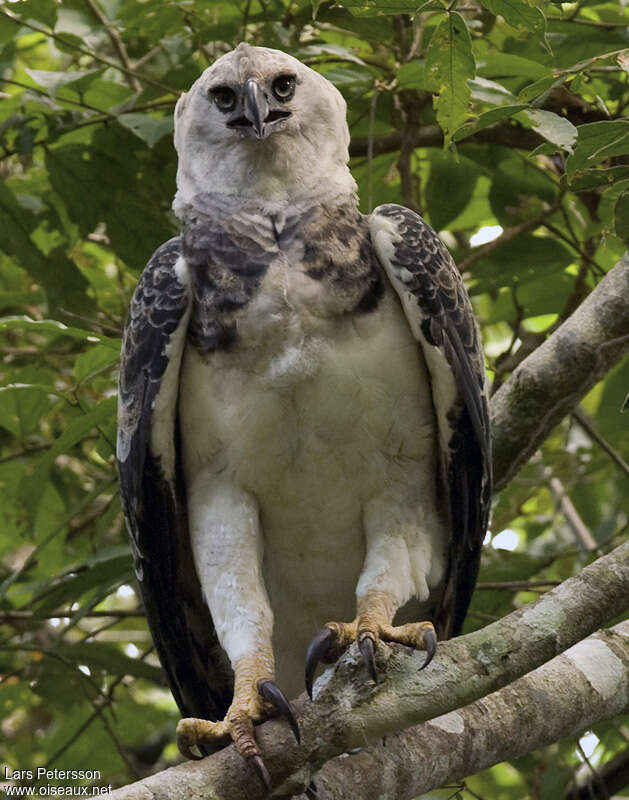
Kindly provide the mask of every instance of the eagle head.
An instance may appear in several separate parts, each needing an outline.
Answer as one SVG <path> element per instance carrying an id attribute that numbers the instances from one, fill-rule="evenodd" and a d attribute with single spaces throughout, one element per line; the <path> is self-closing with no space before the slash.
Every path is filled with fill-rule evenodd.
<path id="1" fill-rule="evenodd" d="M 262 198 L 266 203 L 298 202 L 301 197 L 336 194 L 345 196 L 354 192 L 356 187 L 347 167 L 349 135 L 346 119 L 346 103 L 339 91 L 324 77 L 284 52 L 242 43 L 211 65 L 179 100 L 175 112 L 175 146 L 178 154 L 177 193 L 173 207 L 178 216 L 194 203 L 195 196 L 211 193 L 227 194 L 243 198 Z"/>

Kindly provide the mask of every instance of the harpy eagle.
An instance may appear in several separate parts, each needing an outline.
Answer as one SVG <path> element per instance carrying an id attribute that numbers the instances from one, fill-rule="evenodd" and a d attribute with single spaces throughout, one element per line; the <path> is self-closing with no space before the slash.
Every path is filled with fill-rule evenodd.
<path id="1" fill-rule="evenodd" d="M 384 204 L 365 217 L 357 208 L 356 185 L 349 171 L 346 105 L 339 91 L 321 75 L 281 51 L 242 44 L 215 62 L 178 101 L 175 113 L 175 144 L 179 158 L 174 208 L 183 232 L 158 248 L 141 275 L 126 324 L 120 371 L 118 457 L 122 499 L 143 600 L 155 644 L 182 716 L 177 737 L 181 751 L 191 758 L 231 739 L 268 781 L 252 725 L 279 711 L 299 733 L 286 696 L 299 692 L 304 658 L 309 693 L 317 662 L 333 660 L 356 639 L 371 678 L 377 678 L 375 655 L 379 642 L 396 642 L 434 654 L 437 639 L 459 633 L 473 591 L 488 515 L 491 479 L 489 427 L 482 349 L 469 298 L 450 255 L 432 229 L 414 211 Z"/>

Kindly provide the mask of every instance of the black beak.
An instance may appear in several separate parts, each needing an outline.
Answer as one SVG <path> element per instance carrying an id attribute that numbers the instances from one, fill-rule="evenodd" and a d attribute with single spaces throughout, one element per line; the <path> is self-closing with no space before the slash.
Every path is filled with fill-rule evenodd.
<path id="1" fill-rule="evenodd" d="M 269 105 L 267 99 L 263 90 L 257 81 L 253 78 L 249 78 L 246 82 L 244 87 L 243 110 L 245 118 L 251 123 L 254 132 L 257 139 L 264 139 L 266 136 L 267 126 L 265 122 L 269 113 Z"/>

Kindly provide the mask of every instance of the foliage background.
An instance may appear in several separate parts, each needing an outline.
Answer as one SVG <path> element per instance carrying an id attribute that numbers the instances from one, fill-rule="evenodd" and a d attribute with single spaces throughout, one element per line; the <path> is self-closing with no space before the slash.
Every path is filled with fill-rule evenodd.
<path id="1" fill-rule="evenodd" d="M 11 768 L 99 769 L 102 784 L 120 785 L 175 761 L 176 708 L 165 686 L 133 587 L 132 569 L 118 500 L 114 462 L 116 366 L 126 309 L 140 270 L 154 249 L 177 230 L 171 210 L 176 164 L 171 138 L 173 103 L 207 65 L 242 39 L 288 51 L 332 79 L 348 100 L 353 169 L 365 211 L 382 202 L 399 202 L 419 210 L 441 234 L 464 271 L 483 330 L 490 376 L 496 386 L 568 316 L 625 251 L 629 232 L 629 120 L 622 117 L 629 101 L 629 9 L 623 4 L 593 0 L 548 4 L 540 0 L 431 0 L 422 4 L 405 0 L 241 0 L 237 3 L 184 0 L 19 0 L 0 3 L 0 482 L 0 761 Z M 511 611 L 627 536 L 629 429 L 620 411 L 628 388 L 626 361 L 596 386 L 496 500 L 492 525 L 496 547 L 486 547 L 480 581 L 467 623 L 469 630 Z M 469 778 L 460 795 L 502 800 L 561 797 L 577 772 L 589 769 L 573 737 L 546 750 Z M 599 743 L 589 763 L 595 769 L 627 750 L 629 724 L 621 718 L 596 726 Z M 497 225 L 498 239 L 475 247 L 474 233 Z"/>

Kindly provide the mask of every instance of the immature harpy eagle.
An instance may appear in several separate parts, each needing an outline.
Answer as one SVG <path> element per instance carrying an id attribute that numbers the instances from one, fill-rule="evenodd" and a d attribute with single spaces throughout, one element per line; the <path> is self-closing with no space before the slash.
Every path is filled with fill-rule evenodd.
<path id="1" fill-rule="evenodd" d="M 432 623 L 418 620 L 421 605 L 443 637 L 459 632 L 473 589 L 487 520 L 490 489 L 489 434 L 482 351 L 470 303 L 452 259 L 433 231 L 415 213 L 396 205 L 381 206 L 368 216 L 360 215 L 348 163 L 345 102 L 326 79 L 282 52 L 242 44 L 209 67 L 176 106 L 175 143 L 179 157 L 175 206 L 183 233 L 160 247 L 144 269 L 131 304 L 121 361 L 118 452 L 122 496 L 144 603 L 156 646 L 182 714 L 177 736 L 182 752 L 192 757 L 196 745 L 205 752 L 230 737 L 268 780 L 253 734 L 253 723 L 279 710 L 296 728 L 290 707 L 275 683 L 296 694 L 304 656 L 309 691 L 317 661 L 333 659 L 356 638 L 372 677 L 376 677 L 374 651 L 380 639 L 426 650 L 429 661 L 437 643 Z"/>

